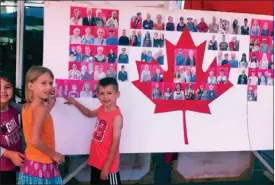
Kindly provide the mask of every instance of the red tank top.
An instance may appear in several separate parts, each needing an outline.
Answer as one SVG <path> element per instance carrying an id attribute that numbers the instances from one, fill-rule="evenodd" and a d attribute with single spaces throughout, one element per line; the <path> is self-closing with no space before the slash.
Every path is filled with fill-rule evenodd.
<path id="1" fill-rule="evenodd" d="M 118 107 L 114 110 L 110 112 L 105 112 L 104 108 L 102 105 L 98 110 L 98 114 L 96 123 L 96 127 L 93 133 L 93 135 L 90 148 L 90 156 L 89 154 L 88 164 L 101 170 L 103 168 L 109 154 L 112 145 L 113 137 L 113 123 L 114 119 L 117 115 L 121 115 L 121 113 L 119 107 Z M 119 150 L 118 150 L 113 160 L 109 170 L 110 173 L 114 173 L 118 171 L 119 165 Z"/>
<path id="2" fill-rule="evenodd" d="M 14 106 L 9 106 L 8 110 L 4 112 L 0 112 L 0 120 L 1 118 L 0 127 L 0 133 L 1 131 L 0 138 L 0 146 L 8 150 L 16 151 L 20 152 L 22 148 L 21 147 L 22 142 L 21 137 L 21 130 L 18 118 L 18 114 L 16 108 L 12 107 Z M 6 158 L 2 155 L 0 158 L 0 171 L 10 171 L 16 169 L 16 167 L 12 162 L 10 159 Z"/>

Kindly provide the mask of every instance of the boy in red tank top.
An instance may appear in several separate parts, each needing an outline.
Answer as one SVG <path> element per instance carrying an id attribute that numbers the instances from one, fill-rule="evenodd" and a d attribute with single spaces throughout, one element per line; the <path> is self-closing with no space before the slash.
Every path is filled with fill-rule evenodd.
<path id="1" fill-rule="evenodd" d="M 97 116 L 96 127 L 93 133 L 93 137 L 91 142 L 90 153 L 88 163 L 91 167 L 91 179 L 90 184 L 113 184 L 111 185 L 121 184 L 119 172 L 119 146 L 121 134 L 123 123 L 122 115 L 119 108 L 116 104 L 120 94 L 117 81 L 113 78 L 104 78 L 99 81 L 97 88 L 97 96 L 100 101 L 102 105 L 97 109 L 92 111 L 85 107 L 74 99 L 69 97 L 65 103 L 74 105 L 86 116 L 91 118 Z"/>

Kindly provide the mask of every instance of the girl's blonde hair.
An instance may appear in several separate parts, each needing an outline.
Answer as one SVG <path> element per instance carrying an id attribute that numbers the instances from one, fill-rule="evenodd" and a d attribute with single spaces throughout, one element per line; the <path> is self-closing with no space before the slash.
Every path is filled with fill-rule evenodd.
<path id="1" fill-rule="evenodd" d="M 25 79 L 25 100 L 27 103 L 31 103 L 32 101 L 32 92 L 28 87 L 28 83 L 33 83 L 42 75 L 46 73 L 48 73 L 54 80 L 54 76 L 51 70 L 45 67 L 41 66 L 32 66 L 27 72 Z"/>

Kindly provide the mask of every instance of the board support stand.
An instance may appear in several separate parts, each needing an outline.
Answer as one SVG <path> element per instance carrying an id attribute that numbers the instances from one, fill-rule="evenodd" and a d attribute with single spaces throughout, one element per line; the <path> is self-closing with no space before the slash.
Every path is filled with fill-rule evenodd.
<path id="1" fill-rule="evenodd" d="M 63 184 L 65 185 L 66 184 L 74 177 L 83 169 L 87 166 L 88 162 L 88 160 L 86 160 L 86 161 L 81 164 L 81 165 L 72 172 L 65 177 L 63 181 Z"/>
<path id="2" fill-rule="evenodd" d="M 266 161 L 259 153 L 260 152 L 254 151 L 251 152 L 259 159 L 259 160 L 266 168 L 268 171 L 264 171 L 263 173 L 267 178 L 273 182 L 274 182 L 274 171 L 273 169 Z"/>

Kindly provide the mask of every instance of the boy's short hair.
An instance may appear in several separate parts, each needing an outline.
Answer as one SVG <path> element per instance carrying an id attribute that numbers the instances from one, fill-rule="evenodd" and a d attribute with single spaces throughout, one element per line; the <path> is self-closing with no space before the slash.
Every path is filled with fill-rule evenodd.
<path id="1" fill-rule="evenodd" d="M 119 86 L 117 80 L 111 77 L 107 77 L 105 78 L 101 78 L 103 79 L 99 80 L 97 88 L 97 93 L 99 89 L 99 86 L 104 87 L 111 85 L 114 87 L 115 91 L 119 92 L 117 91 L 119 91 Z"/>

